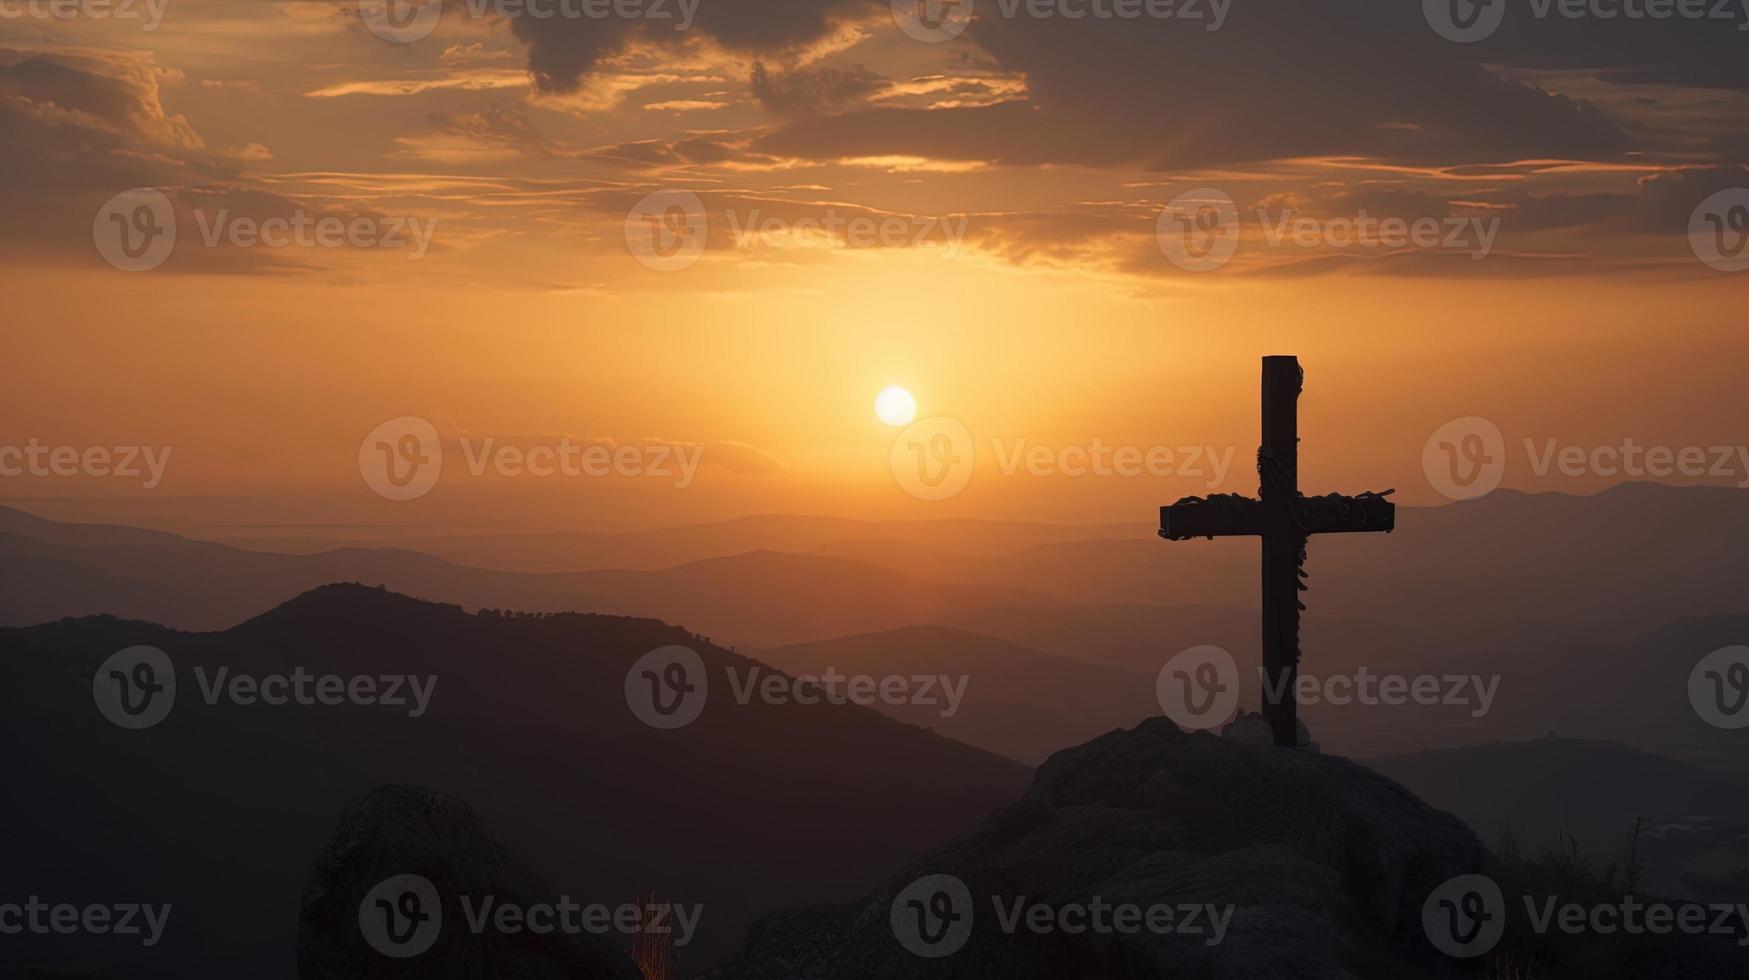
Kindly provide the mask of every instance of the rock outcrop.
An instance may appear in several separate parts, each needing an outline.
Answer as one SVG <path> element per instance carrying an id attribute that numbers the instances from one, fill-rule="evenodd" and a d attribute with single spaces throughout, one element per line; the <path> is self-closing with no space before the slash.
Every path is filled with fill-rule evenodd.
<path id="1" fill-rule="evenodd" d="M 1162 719 L 1058 753 L 1041 768 L 1027 796 L 965 835 L 920 858 L 860 903 L 779 913 L 758 923 L 743 954 L 717 974 L 725 980 L 843 980 L 913 978 L 1271 978 L 1321 980 L 1410 975 L 1437 956 L 1421 932 L 1421 906 L 1429 892 L 1452 876 L 1480 871 L 1487 853 L 1475 834 L 1456 818 L 1426 806 L 1399 785 L 1345 759 L 1183 732 Z M 1117 929 L 1114 908 L 1171 909 L 1171 927 Z M 1109 930 L 1086 928 L 1102 911 Z"/>
<path id="2" fill-rule="evenodd" d="M 378 978 L 550 980 L 641 980 L 641 975 L 624 952 L 607 940 L 587 933 L 471 930 L 459 896 L 493 896 L 497 904 L 526 908 L 558 901 L 543 883 L 488 831 L 466 803 L 412 787 L 389 785 L 375 790 L 347 810 L 313 871 L 303 896 L 297 932 L 297 967 L 303 980 Z M 388 895 L 380 887 L 391 881 L 429 882 L 434 892 L 408 899 L 411 909 L 435 923 L 429 936 L 419 936 L 409 915 L 402 943 L 387 942 L 383 934 L 367 935 L 369 917 L 378 913 L 367 907 L 387 895 L 386 915 L 400 914 L 400 888 Z"/>

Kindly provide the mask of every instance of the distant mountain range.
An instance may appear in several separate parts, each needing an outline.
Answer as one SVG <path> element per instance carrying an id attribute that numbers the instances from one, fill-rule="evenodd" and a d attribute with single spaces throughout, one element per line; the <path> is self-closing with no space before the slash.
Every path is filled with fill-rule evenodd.
<path id="1" fill-rule="evenodd" d="M 680 623 L 726 648 L 762 649 L 801 668 L 839 667 L 877 673 L 972 665 L 972 701 L 956 720 L 892 711 L 1008 757 L 1030 761 L 1155 709 L 1152 679 L 1173 653 L 1211 643 L 1234 653 L 1250 706 L 1257 703 L 1256 545 L 1232 541 L 1161 542 L 1140 521 L 1132 540 L 1109 537 L 1113 528 L 983 522 L 868 522 L 829 518 L 758 517 L 663 531 L 554 536 L 541 547 L 578 547 L 577 564 L 601 563 L 617 547 L 629 566 L 678 559 L 667 566 L 532 573 L 470 566 L 413 551 L 356 547 L 304 555 L 256 551 L 129 527 L 59 523 L 0 507 L 0 564 L 11 587 L 0 593 L 0 623 L 21 625 L 105 612 L 190 629 L 224 629 L 287 597 L 332 581 L 359 581 L 462 607 L 626 614 Z M 1404 509 L 1394 535 L 1324 536 L 1311 542 L 1302 671 L 1317 677 L 1359 671 L 1498 677 L 1496 702 L 1479 718 L 1474 704 L 1388 707 L 1308 705 L 1303 713 L 1326 748 L 1360 755 L 1558 734 L 1609 738 L 1708 765 L 1743 766 L 1742 739 L 1700 723 L 1685 696 L 1686 673 L 1709 651 L 1749 639 L 1749 554 L 1749 498 L 1729 489 L 1628 484 L 1592 497 L 1506 493 L 1438 509 Z M 483 558 L 505 540 L 457 538 L 431 542 Z"/>
<path id="2" fill-rule="evenodd" d="M 1400 507 L 1394 534 L 1320 537 L 1312 542 L 1308 604 L 1317 616 L 1397 623 L 1458 644 L 1485 645 L 1528 638 L 1612 643 L 1683 617 L 1749 610 L 1749 554 L 1732 544 L 1749 538 L 1749 497 L 1735 488 L 1626 483 L 1592 496 L 1498 491 L 1483 498 L 1439 507 Z M 198 532 L 255 549 L 307 553 L 382 541 L 465 565 L 523 572 L 662 570 L 706 559 L 727 559 L 758 551 L 804 554 L 873 566 L 938 585 L 994 587 L 1081 605 L 1255 607 L 1257 546 L 1248 540 L 1165 543 L 1155 538 L 1156 515 L 1150 511 L 1123 525 L 1070 525 L 956 520 L 883 522 L 797 515 L 759 515 L 691 526 L 611 533 L 441 534 L 433 530 L 362 529 L 344 537 L 324 529 L 299 536 L 217 527 Z"/>
<path id="3" fill-rule="evenodd" d="M 219 633 L 186 633 L 143 622 L 95 616 L 0 632 L 0 718 L 7 744 L 20 749 L 7 769 L 8 832 L 0 838 L 0 865 L 18 890 L 174 902 L 178 919 L 144 969 L 102 942 L 42 947 L 19 941 L 0 945 L 0 975 L 42 962 L 143 976 L 262 975 L 261 963 L 293 964 L 288 945 L 304 879 L 341 811 L 383 782 L 410 783 L 472 801 L 507 841 L 569 893 L 611 903 L 653 893 L 712 909 L 685 961 L 698 970 L 735 946 L 752 917 L 784 903 L 850 898 L 918 850 L 1019 796 L 1031 776 L 1027 768 L 854 705 L 737 702 L 724 675 L 761 666 L 656 620 L 594 615 L 482 616 L 364 586 L 338 585 L 315 590 Z M 407 707 L 206 703 L 204 691 L 222 669 L 256 678 L 288 674 L 298 667 L 313 675 L 436 677 L 427 712 L 414 718 Z M 175 665 L 175 708 L 157 726 L 130 732 L 105 721 L 93 700 L 92 673 L 110 654 L 142 643 L 162 649 Z M 703 714 L 687 728 L 661 732 L 638 721 L 624 692 L 629 667 L 646 652 L 674 643 L 696 650 L 712 680 Z"/>
<path id="4" fill-rule="evenodd" d="M 1644 821 L 1639 845 L 1649 864 L 1644 893 L 1704 901 L 1741 900 L 1749 887 L 1749 785 L 1740 774 L 1707 770 L 1608 741 L 1546 738 L 1363 760 L 1369 768 L 1400 781 L 1429 804 L 1459 816 L 1496 849 L 1508 832 L 1532 859 L 1567 836 L 1577 840 L 1597 869 L 1620 858 L 1636 820 Z"/>
<path id="5" fill-rule="evenodd" d="M 963 685 L 963 697 L 956 703 L 903 704 L 879 707 L 888 716 L 938 731 L 953 738 L 1036 765 L 1055 752 L 1118 728 L 1128 728 L 1160 713 L 1152 676 L 1050 656 L 1006 641 L 942 627 L 920 626 L 758 651 L 756 657 L 796 676 L 819 675 L 829 670 L 912 677 L 935 676 Z"/>

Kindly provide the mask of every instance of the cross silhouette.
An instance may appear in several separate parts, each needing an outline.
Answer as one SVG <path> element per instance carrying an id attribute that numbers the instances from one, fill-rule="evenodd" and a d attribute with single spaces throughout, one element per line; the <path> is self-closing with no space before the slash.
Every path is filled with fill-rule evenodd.
<path id="1" fill-rule="evenodd" d="M 1160 536 L 1169 540 L 1253 535 L 1262 538 L 1261 578 L 1263 667 L 1272 682 L 1264 684 L 1263 713 L 1278 746 L 1297 744 L 1295 687 L 1299 657 L 1299 626 L 1307 542 L 1310 534 L 1387 531 L 1394 529 L 1395 505 L 1385 498 L 1394 491 L 1306 498 L 1299 492 L 1297 478 L 1297 401 L 1303 385 L 1303 372 L 1295 356 L 1267 356 L 1262 359 L 1262 434 L 1256 462 L 1261 486 L 1256 499 L 1233 494 L 1187 497 L 1161 509 Z"/>

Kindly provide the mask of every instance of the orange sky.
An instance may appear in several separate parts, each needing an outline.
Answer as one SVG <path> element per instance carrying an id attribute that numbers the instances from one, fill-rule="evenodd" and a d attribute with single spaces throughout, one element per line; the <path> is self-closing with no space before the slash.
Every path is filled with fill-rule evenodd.
<path id="1" fill-rule="evenodd" d="M 0 123 L 4 123 L 8 382 L 0 394 L 0 446 L 172 446 L 162 482 L 27 473 L 0 476 L 0 499 L 150 520 L 669 524 L 756 512 L 1148 522 L 1152 507 L 1191 493 L 1254 491 L 1258 356 L 1296 352 L 1309 373 L 1302 409 L 1302 483 L 1307 490 L 1396 488 L 1408 504 L 1444 501 L 1423 470 L 1423 443 L 1450 419 L 1482 415 L 1498 424 L 1510 453 L 1503 486 L 1591 493 L 1620 476 L 1535 474 L 1522 444 L 1728 446 L 1744 441 L 1742 276 L 1703 265 L 1687 233 L 1710 194 L 1746 185 L 1742 52 L 1687 33 L 1630 65 L 1614 36 L 1578 27 L 1561 71 L 1527 67 L 1536 50 L 1471 52 L 1403 25 L 1425 56 L 1390 55 L 1387 24 L 1359 55 L 1340 46 L 1205 79 L 1194 95 L 1161 96 L 1186 81 L 1111 26 L 979 21 L 953 42 L 922 44 L 898 31 L 885 5 L 795 0 L 737 18 L 707 5 L 687 33 L 477 19 L 452 2 L 430 36 L 400 45 L 373 36 L 352 3 L 173 0 L 155 30 L 117 20 L 0 20 Z M 696 478 L 469 476 L 462 442 L 544 446 L 564 438 L 700 451 Z M 874 393 L 896 383 L 916 395 L 920 416 L 953 416 L 971 435 L 977 461 L 963 493 L 919 501 L 895 480 L 888 453 L 900 431 L 873 418 Z M 1222 473 L 1098 477 L 1002 472 L 1017 439 L 1029 446 L 1211 447 L 1229 460 Z M 359 444 L 380 422 L 405 415 L 429 420 L 445 444 L 441 479 L 417 500 L 384 499 L 360 476 Z M 213 223 L 298 215 L 430 228 L 429 250 L 205 242 Z M 133 187 L 162 191 L 177 217 L 174 250 L 150 271 L 112 269 L 92 240 L 112 196 Z M 1471 229 L 1499 220 L 1489 247 L 1369 249 L 1271 239 L 1295 215 L 1326 232 L 1367 214 Z M 1182 194 L 1210 187 L 1236 204 L 1236 255 L 1204 273 L 1176 266 L 1156 222 Z M 648 193 L 696 193 L 705 219 L 696 260 L 669 272 L 645 267 L 626 219 Z M 1190 67 L 1268 48 L 1273 3 L 1204 37 L 1147 24 Z M 788 229 L 806 219 L 902 229 L 901 239 L 870 247 Z M 1337 56 L 1324 85 L 1329 119 L 1281 73 Z M 1475 115 L 1437 104 L 1439 93 L 1473 94 Z M 736 230 L 776 221 L 782 232 L 738 241 Z M 1741 471 L 1670 481 L 1738 483 Z"/>

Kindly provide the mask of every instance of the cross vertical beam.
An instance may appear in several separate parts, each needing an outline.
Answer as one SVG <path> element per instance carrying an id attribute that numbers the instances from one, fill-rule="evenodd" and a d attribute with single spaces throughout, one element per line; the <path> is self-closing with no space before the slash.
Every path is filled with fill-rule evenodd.
<path id="1" fill-rule="evenodd" d="M 1300 602 L 1300 564 L 1307 537 L 1298 522 L 1295 507 L 1299 497 L 1297 477 L 1297 404 L 1303 377 L 1296 356 L 1267 356 L 1262 361 L 1261 447 L 1258 460 L 1263 520 L 1261 579 L 1262 663 L 1267 681 L 1286 696 L 1271 697 L 1266 689 L 1262 711 L 1278 746 L 1292 746 L 1297 743 L 1295 686 L 1299 656 Z"/>
<path id="2" fill-rule="evenodd" d="M 1160 536 L 1169 540 L 1245 536 L 1261 537 L 1263 712 L 1276 745 L 1292 747 L 1298 744 L 1296 690 L 1303 569 L 1308 536 L 1319 533 L 1391 532 L 1396 516 L 1390 490 L 1353 495 L 1330 494 L 1307 498 L 1299 492 L 1297 476 L 1297 402 L 1304 378 L 1295 356 L 1269 356 L 1262 359 L 1262 431 L 1257 463 L 1260 486 L 1258 499 L 1229 494 L 1185 498 L 1161 509 Z"/>

